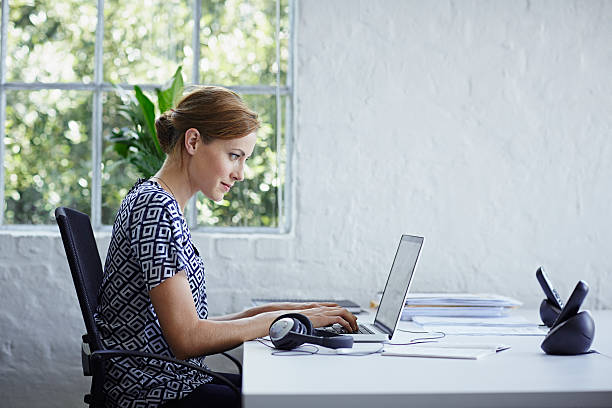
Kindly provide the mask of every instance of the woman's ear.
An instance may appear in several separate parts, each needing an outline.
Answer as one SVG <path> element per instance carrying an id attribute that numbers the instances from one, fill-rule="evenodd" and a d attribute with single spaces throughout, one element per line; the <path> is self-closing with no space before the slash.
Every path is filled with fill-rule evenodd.
<path id="1" fill-rule="evenodd" d="M 184 144 L 185 142 L 185 149 L 187 153 L 191 155 L 195 154 L 197 146 L 200 141 L 200 135 L 198 130 L 194 128 L 189 128 L 185 133 Z"/>

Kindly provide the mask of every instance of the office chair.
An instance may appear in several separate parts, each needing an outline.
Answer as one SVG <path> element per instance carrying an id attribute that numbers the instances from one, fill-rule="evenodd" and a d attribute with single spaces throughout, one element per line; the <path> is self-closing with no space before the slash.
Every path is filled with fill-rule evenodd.
<path id="1" fill-rule="evenodd" d="M 113 350 L 105 349 L 102 343 L 100 335 L 95 323 L 94 314 L 98 305 L 98 291 L 102 284 L 103 272 L 100 258 L 90 221 L 89 216 L 76 210 L 65 207 L 60 207 L 55 210 L 55 215 L 59 228 L 86 328 L 86 334 L 82 336 L 82 363 L 84 375 L 92 377 L 90 394 L 85 395 L 84 401 L 93 408 L 104 406 L 105 398 L 103 389 L 106 361 L 113 358 L 131 357 L 152 359 L 170 362 L 196 370 L 217 379 L 231 388 L 240 399 L 240 391 L 234 384 L 221 374 L 208 370 L 188 362 L 165 356 L 133 350 Z M 221 353 L 231 360 L 242 375 L 242 368 L 238 360 L 226 353 Z"/>

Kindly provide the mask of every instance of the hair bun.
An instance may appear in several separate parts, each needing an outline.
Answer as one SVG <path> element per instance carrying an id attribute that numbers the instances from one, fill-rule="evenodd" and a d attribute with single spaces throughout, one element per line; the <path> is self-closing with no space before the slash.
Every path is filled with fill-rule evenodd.
<path id="1" fill-rule="evenodd" d="M 183 96 L 174 109 L 170 109 L 159 116 L 155 123 L 158 138 L 161 148 L 166 154 L 171 155 L 181 146 L 186 132 L 192 128 L 198 130 L 202 144 L 208 144 L 217 139 L 222 140 L 238 139 L 257 131 L 260 125 L 257 114 L 249 109 L 237 93 L 225 88 L 214 86 L 198 86 L 194 90 Z"/>
<path id="2" fill-rule="evenodd" d="M 158 117 L 155 122 L 156 132 L 157 130 L 157 136 L 160 146 L 164 153 L 169 154 L 172 150 L 176 141 L 176 130 L 173 121 L 171 117 L 172 111 L 167 111 Z"/>

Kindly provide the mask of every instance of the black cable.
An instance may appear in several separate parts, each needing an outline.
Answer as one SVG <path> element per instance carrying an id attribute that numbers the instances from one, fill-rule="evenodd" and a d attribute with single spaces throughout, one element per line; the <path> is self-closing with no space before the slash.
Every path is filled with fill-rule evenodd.
<path id="1" fill-rule="evenodd" d="M 394 343 L 388 342 L 384 344 L 395 346 L 400 346 L 411 345 L 429 343 L 434 343 L 438 341 L 434 340 L 427 340 L 417 341 L 419 340 L 412 341 L 405 343 Z"/>
<path id="2" fill-rule="evenodd" d="M 428 332 L 430 331 L 414 331 L 402 329 L 398 328 L 397 330 L 403 332 L 415 334 L 425 334 L 438 335 L 435 337 L 430 336 L 428 337 L 423 337 L 419 338 L 411 339 L 409 344 L 413 344 L 420 343 L 429 342 L 433 341 L 446 337 L 446 333 L 439 331 Z"/>
<path id="3" fill-rule="evenodd" d="M 357 351 L 344 353 L 340 354 L 334 353 L 329 353 L 323 354 L 321 355 L 326 355 L 347 356 L 363 356 L 382 353 L 384 350 L 384 344 L 381 343 L 381 345 L 379 349 L 372 351 Z"/>
<path id="4" fill-rule="evenodd" d="M 357 351 L 338 354 L 339 353 L 321 353 L 319 347 L 312 345 L 302 345 L 297 348 L 290 350 L 278 350 L 273 346 L 266 343 L 267 340 L 263 338 L 257 338 L 256 340 L 267 347 L 276 350 L 271 353 L 271 355 L 278 356 L 287 356 L 310 355 L 315 355 L 313 354 L 322 355 L 345 356 L 362 356 L 381 353 L 385 346 L 381 344 L 380 348 L 374 351 Z M 314 349 L 314 350 L 299 349 L 304 347 L 310 347 Z"/>
<path id="5" fill-rule="evenodd" d="M 275 348 L 275 347 L 268 344 L 264 341 L 271 341 L 265 338 L 256 338 L 255 340 L 264 345 L 267 347 L 271 348 Z"/>
<path id="6" fill-rule="evenodd" d="M 296 348 L 291 350 L 278 350 L 271 353 L 271 355 L 276 356 L 300 356 L 318 354 L 319 350 L 320 349 L 316 346 L 312 345 L 306 345 L 298 347 L 311 347 L 315 349 L 313 350 L 308 350 Z"/>
<path id="7" fill-rule="evenodd" d="M 592 349 L 585 353 L 586 354 L 598 354 L 607 358 L 612 359 L 612 357 L 606 354 L 605 354 L 593 349 Z"/>
<path id="8" fill-rule="evenodd" d="M 267 341 L 271 342 L 268 336 L 255 339 L 260 343 L 271 349 L 275 349 L 277 351 L 272 352 L 272 355 L 288 356 L 307 355 L 311 355 L 315 354 L 320 355 L 335 355 L 358 356 L 362 356 L 381 353 L 383 352 L 385 344 L 392 345 L 411 345 L 436 342 L 439 339 L 446 337 L 446 333 L 439 331 L 435 331 L 431 332 L 427 331 L 414 331 L 397 328 L 398 331 L 415 334 L 430 334 L 430 336 L 411 339 L 409 342 L 403 343 L 393 343 L 389 342 L 381 343 L 381 347 L 375 351 L 359 351 L 343 353 L 320 353 L 320 349 L 316 346 L 312 345 L 305 345 L 300 347 L 311 347 L 315 350 L 306 350 L 298 348 L 290 350 L 277 350 L 274 346 L 265 342 Z"/>
<path id="9" fill-rule="evenodd" d="M 278 350 L 272 345 L 265 342 L 268 341 L 272 342 L 267 336 L 263 338 L 257 338 L 256 340 L 267 347 L 276 350 L 270 354 L 277 356 L 287 356 L 310 355 L 318 354 L 319 355 L 362 356 L 382 353 L 384 349 L 384 344 L 393 345 L 411 345 L 436 342 L 439 339 L 446 337 L 446 333 L 439 331 L 430 332 L 428 331 L 415 331 L 400 329 L 396 330 L 403 332 L 415 334 L 430 334 L 430 337 L 423 337 L 412 339 L 406 343 L 389 343 L 391 342 L 381 343 L 380 349 L 373 351 L 360 351 L 341 353 L 320 353 L 320 349 L 316 346 L 312 345 L 304 345 L 291 350 Z M 314 350 L 300 349 L 302 347 L 309 347 L 314 348 Z"/>
<path id="10" fill-rule="evenodd" d="M 297 348 L 290 350 L 281 350 L 277 349 L 272 345 L 265 343 L 266 339 L 262 338 L 255 339 L 260 343 L 264 345 L 269 348 L 276 350 L 272 352 L 272 355 L 308 355 L 317 354 L 320 349 L 316 346 L 312 345 L 308 345 L 300 346 L 298 347 L 311 347 L 316 350 L 306 350 Z"/>

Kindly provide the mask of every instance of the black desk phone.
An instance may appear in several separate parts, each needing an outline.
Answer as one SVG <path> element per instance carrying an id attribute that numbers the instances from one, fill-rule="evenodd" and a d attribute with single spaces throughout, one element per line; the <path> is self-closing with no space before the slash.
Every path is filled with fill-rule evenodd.
<path id="1" fill-rule="evenodd" d="M 589 290 L 587 283 L 583 281 L 579 281 L 565 304 L 561 299 L 557 291 L 553 288 L 542 267 L 536 271 L 536 277 L 546 296 L 540 306 L 540 315 L 543 321 L 550 329 L 540 347 L 548 354 L 565 355 L 574 355 L 588 352 L 593 341 L 595 328 L 593 318 L 588 311 L 578 312 Z"/>

